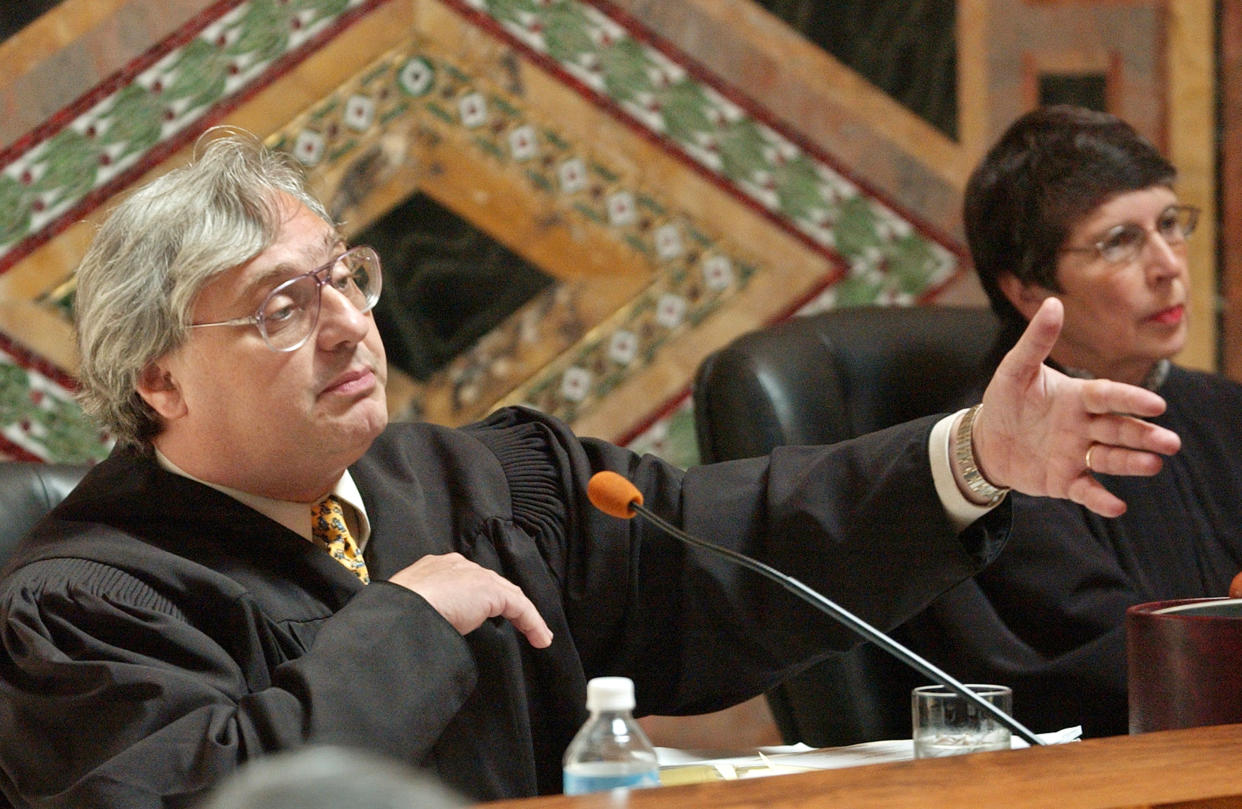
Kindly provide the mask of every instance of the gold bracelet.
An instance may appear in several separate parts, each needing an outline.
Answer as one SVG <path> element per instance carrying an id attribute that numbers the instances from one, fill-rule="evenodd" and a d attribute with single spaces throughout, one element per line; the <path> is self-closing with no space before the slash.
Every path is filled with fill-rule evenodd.
<path id="1" fill-rule="evenodd" d="M 972 430 L 974 422 L 982 407 L 981 402 L 968 409 L 960 421 L 954 435 L 953 454 L 954 462 L 969 493 L 968 499 L 979 505 L 993 506 L 1003 498 L 1010 489 L 995 486 L 986 479 L 978 468 L 974 452 Z"/>

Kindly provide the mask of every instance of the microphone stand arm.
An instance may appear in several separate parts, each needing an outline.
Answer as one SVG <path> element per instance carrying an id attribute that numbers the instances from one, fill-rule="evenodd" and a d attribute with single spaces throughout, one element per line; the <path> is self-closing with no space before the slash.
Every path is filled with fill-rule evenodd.
<path id="1" fill-rule="evenodd" d="M 761 562 L 731 549 L 701 539 L 681 530 L 635 500 L 630 503 L 630 508 L 670 534 L 688 543 L 720 554 L 778 583 L 804 600 L 837 620 L 938 684 L 942 685 L 964 697 L 1033 746 L 1045 745 L 1044 741 L 1014 718 L 932 663 L 800 581 Z"/>

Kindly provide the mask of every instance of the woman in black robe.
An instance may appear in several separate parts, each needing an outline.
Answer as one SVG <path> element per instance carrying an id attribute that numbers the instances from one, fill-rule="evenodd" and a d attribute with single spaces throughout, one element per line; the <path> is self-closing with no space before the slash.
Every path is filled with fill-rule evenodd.
<path id="1" fill-rule="evenodd" d="M 1185 345 L 1190 294 L 1186 243 L 1198 219 L 1198 210 L 1182 204 L 1174 189 L 1175 168 L 1127 124 L 1110 115 L 1064 106 L 1037 109 L 1014 122 L 969 179 L 963 218 L 976 271 L 1003 326 L 996 357 L 1007 351 L 1041 301 L 1052 295 L 1064 302 L 1065 325 L 1049 363 L 1072 375 L 1112 379 L 1148 386 L 1166 399 L 1169 409 L 1154 421 L 1179 433 L 1184 446 L 1154 478 L 1100 478 L 1129 505 L 1124 516 L 1103 519 L 1070 503 L 1023 496 L 1014 496 L 1015 528 L 1005 553 L 985 572 L 948 593 L 902 630 L 905 638 L 965 680 L 1011 684 L 1016 716 L 1039 732 L 1082 724 L 1086 736 L 1125 734 L 1128 729 L 1124 612 L 1132 604 L 1166 599 L 1223 596 L 1242 563 L 1242 388 L 1224 377 L 1178 367 L 1170 361 Z"/>

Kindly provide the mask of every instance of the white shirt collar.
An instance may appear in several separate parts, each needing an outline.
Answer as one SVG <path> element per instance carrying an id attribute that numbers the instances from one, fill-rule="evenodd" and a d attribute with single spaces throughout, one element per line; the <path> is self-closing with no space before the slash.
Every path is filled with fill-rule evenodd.
<path id="1" fill-rule="evenodd" d="M 202 480 L 184 471 L 156 449 L 156 457 L 161 466 L 168 471 L 195 481 L 219 491 L 266 516 L 309 541 L 312 535 L 311 531 L 310 504 L 274 499 L 216 484 Z M 370 535 L 370 524 L 361 496 L 347 469 L 342 475 L 332 492 L 339 499 L 353 508 L 353 515 L 346 510 L 347 521 L 360 550 L 365 549 Z M 350 520 L 349 516 L 355 516 L 357 520 Z"/>

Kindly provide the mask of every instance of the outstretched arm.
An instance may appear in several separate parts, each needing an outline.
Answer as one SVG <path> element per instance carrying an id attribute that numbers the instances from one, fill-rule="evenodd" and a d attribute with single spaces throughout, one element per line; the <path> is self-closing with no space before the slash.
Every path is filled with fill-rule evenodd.
<path id="1" fill-rule="evenodd" d="M 1047 298 L 1018 342 L 1002 361 L 984 393 L 983 406 L 973 426 L 974 455 L 984 477 L 997 486 L 1009 487 L 1033 495 L 1067 498 L 1109 518 L 1124 513 L 1126 504 L 1103 487 L 1092 473 L 1120 475 L 1155 475 L 1163 465 L 1162 456 L 1178 451 L 1181 439 L 1173 432 L 1143 420 L 1164 412 L 1165 400 L 1150 390 L 1106 379 L 1084 380 L 1069 377 L 1043 364 L 1060 333 L 1063 317 L 1062 303 L 1056 298 Z"/>

